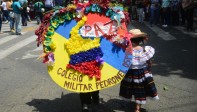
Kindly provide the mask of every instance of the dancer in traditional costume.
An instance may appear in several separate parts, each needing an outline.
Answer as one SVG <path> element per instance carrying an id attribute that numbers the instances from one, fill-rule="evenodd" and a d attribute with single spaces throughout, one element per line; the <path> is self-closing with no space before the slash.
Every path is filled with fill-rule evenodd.
<path id="1" fill-rule="evenodd" d="M 151 66 L 151 62 L 150 60 L 153 56 L 155 52 L 154 48 L 150 46 L 141 46 L 141 43 L 145 43 L 144 42 L 147 37 L 147 34 L 142 32 L 138 29 L 135 29 L 128 31 L 134 35 L 130 38 L 133 48 L 132 55 L 133 53 L 132 63 L 129 70 L 126 75 L 122 81 L 120 86 L 120 90 L 119 95 L 124 98 L 131 99 L 133 95 L 134 96 L 136 105 L 135 112 L 140 112 L 141 104 L 145 104 L 146 103 L 146 99 L 147 97 L 151 97 L 154 99 L 159 99 L 157 91 L 153 78 L 150 68 Z"/>

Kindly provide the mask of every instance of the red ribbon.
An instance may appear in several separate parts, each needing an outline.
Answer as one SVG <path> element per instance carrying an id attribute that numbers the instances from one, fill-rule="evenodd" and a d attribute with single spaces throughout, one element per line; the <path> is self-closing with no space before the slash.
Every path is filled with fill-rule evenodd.
<path id="1" fill-rule="evenodd" d="M 101 76 L 101 72 L 100 69 L 99 64 L 96 60 L 92 60 L 94 61 L 79 63 L 80 64 L 71 65 L 73 64 L 69 64 L 68 63 L 67 68 L 71 68 L 77 71 L 80 71 L 78 72 L 88 75 L 91 79 L 94 75 L 96 79 L 99 80 L 100 80 Z"/>

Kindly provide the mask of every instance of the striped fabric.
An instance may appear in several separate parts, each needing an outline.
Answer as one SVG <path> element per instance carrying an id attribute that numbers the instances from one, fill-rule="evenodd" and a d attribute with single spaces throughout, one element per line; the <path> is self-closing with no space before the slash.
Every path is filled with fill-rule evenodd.
<path id="1" fill-rule="evenodd" d="M 75 65 L 76 64 L 82 63 L 83 62 L 87 62 L 91 61 L 96 60 L 97 57 L 103 57 L 103 53 L 100 47 L 96 47 L 98 48 L 95 48 L 85 51 L 74 54 L 70 56 L 70 59 L 69 64 Z"/>
<path id="2" fill-rule="evenodd" d="M 157 94 L 157 89 L 156 89 L 152 74 L 149 68 L 144 68 L 140 69 L 130 69 L 123 80 L 122 81 L 120 87 L 120 91 L 119 95 L 122 97 L 129 99 L 131 99 L 133 95 L 136 103 L 141 104 L 145 104 L 146 102 L 146 98 L 148 97 L 152 97 L 154 99 L 159 99 L 158 95 Z"/>
<path id="3" fill-rule="evenodd" d="M 133 57 L 132 61 L 132 65 L 135 65 L 133 66 L 138 65 L 139 66 L 140 65 L 144 65 L 146 62 L 148 60 L 153 57 L 153 56 L 155 53 L 155 51 L 153 47 L 149 46 L 145 46 L 145 47 L 139 50 L 133 50 L 133 54 L 132 52 Z"/>

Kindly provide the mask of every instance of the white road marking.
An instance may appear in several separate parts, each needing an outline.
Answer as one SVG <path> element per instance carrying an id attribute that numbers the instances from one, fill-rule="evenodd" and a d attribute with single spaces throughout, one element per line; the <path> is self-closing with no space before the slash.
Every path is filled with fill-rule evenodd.
<path id="1" fill-rule="evenodd" d="M 29 44 L 32 42 L 36 41 L 37 36 L 34 35 L 21 41 L 17 43 L 14 44 L 16 45 L 11 46 L 11 47 L 4 50 L 0 52 L 0 60 L 6 57 L 12 53 L 16 51 Z"/>
<path id="2" fill-rule="evenodd" d="M 43 48 L 41 47 L 37 47 L 37 48 L 31 51 L 29 51 L 26 53 L 25 53 L 24 57 L 23 55 L 21 59 L 27 59 L 34 58 L 38 58 L 41 53 L 41 52 L 38 51 L 43 51 Z M 37 54 L 35 54 L 36 51 Z M 34 53 L 34 54 L 33 55 L 33 53 Z"/>
<path id="3" fill-rule="evenodd" d="M 177 27 L 173 27 L 180 31 L 184 33 L 185 34 L 187 34 L 191 36 L 192 37 L 197 38 L 197 33 L 195 32 L 188 32 L 184 30 L 184 27 L 179 26 L 175 26 Z"/>
<path id="4" fill-rule="evenodd" d="M 36 49 L 32 50 L 32 52 L 37 51 L 43 50 L 43 47 L 41 45 L 40 47 L 36 47 Z"/>
<path id="5" fill-rule="evenodd" d="M 39 56 L 40 55 L 35 55 L 28 53 L 26 55 L 21 58 L 22 59 L 27 59 L 34 58 L 38 58 Z"/>
<path id="6" fill-rule="evenodd" d="M 170 34 L 168 33 L 170 32 L 167 32 L 161 29 L 155 25 L 152 27 L 151 28 L 150 24 L 145 22 L 146 26 L 148 27 L 157 34 L 158 37 L 162 38 L 162 39 L 167 41 L 172 40 L 176 40 L 176 38 Z"/>
<path id="7" fill-rule="evenodd" d="M 0 39 L 0 45 L 5 43 L 9 41 L 18 37 L 18 35 L 8 35 L 8 36 L 1 38 Z M 23 33 L 21 34 L 23 34 L 27 33 L 25 32 Z"/>

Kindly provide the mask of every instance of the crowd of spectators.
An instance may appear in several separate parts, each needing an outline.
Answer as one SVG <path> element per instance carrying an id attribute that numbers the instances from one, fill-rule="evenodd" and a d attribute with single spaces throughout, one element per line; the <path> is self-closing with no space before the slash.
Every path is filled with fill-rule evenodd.
<path id="1" fill-rule="evenodd" d="M 139 21 L 139 23 L 143 24 L 145 20 L 149 22 L 151 27 L 155 25 L 161 25 L 164 27 L 168 27 L 169 25 L 173 26 L 177 26 L 180 25 L 185 26 L 187 31 L 194 31 L 196 26 L 194 24 L 194 19 L 197 15 L 197 0 L 111 0 L 111 2 L 121 3 L 125 5 L 125 7 L 128 7 L 128 12 L 129 10 L 131 20 L 135 20 Z M 20 25 L 27 26 L 28 20 L 30 23 L 31 19 L 37 19 L 37 24 L 40 24 L 43 17 L 43 12 L 46 12 L 52 9 L 56 6 L 62 6 L 62 7 L 66 6 L 72 2 L 74 0 L 19 0 L 0 0 L 1 1 L 0 10 L 0 33 L 2 33 L 1 31 L 2 21 L 6 24 L 10 23 L 10 31 L 12 32 L 16 32 L 16 34 L 21 34 L 20 31 Z M 18 30 L 15 28 L 19 28 L 19 33 L 15 30 Z M 15 15 L 19 14 L 17 17 Z"/>
<path id="2" fill-rule="evenodd" d="M 148 21 L 149 22 L 151 27 L 155 25 L 162 25 L 163 27 L 174 26 L 180 26 L 178 25 L 185 26 L 185 31 L 194 31 L 196 26 L 194 24 L 194 20 L 197 16 L 197 0 L 119 0 L 119 2 L 121 2 L 130 9 L 129 10 L 131 20 L 136 20 L 140 22 L 140 23 L 144 23 L 144 21 Z"/>
<path id="3" fill-rule="evenodd" d="M 28 0 L 0 0 L 0 34 L 4 33 L 2 31 L 1 33 L 2 23 L 9 24 L 10 24 L 10 32 L 11 30 L 12 34 L 21 35 L 21 25 L 23 26 L 27 26 L 28 24 L 28 20 L 30 23 L 32 19 L 36 19 L 37 20 L 37 24 L 40 24 L 42 21 L 43 13 L 48 11 L 55 7 L 56 6 L 65 6 L 70 3 L 71 3 L 71 0 Z"/>

